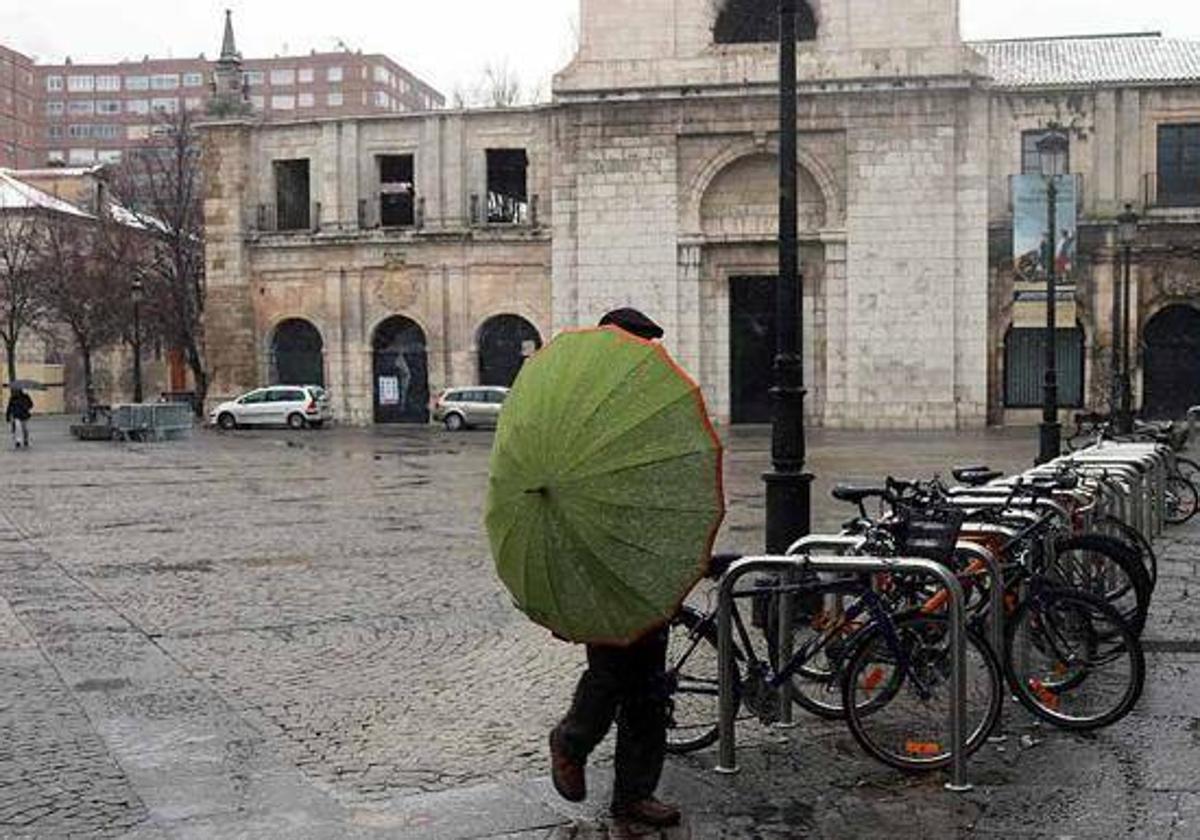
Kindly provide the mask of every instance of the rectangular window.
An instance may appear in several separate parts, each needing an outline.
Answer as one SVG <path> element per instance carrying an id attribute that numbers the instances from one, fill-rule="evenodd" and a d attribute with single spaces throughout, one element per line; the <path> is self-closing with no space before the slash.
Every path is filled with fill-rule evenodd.
<path id="1" fill-rule="evenodd" d="M 96 113 L 101 114 L 120 114 L 122 110 L 122 103 L 118 100 L 98 100 L 95 105 Z"/>
<path id="2" fill-rule="evenodd" d="M 315 104 L 315 96 L 311 93 L 299 93 L 297 100 L 299 108 L 312 108 Z"/>
<path id="3" fill-rule="evenodd" d="M 87 138 L 91 137 L 92 125 L 78 125 L 74 124 L 68 126 L 68 131 L 67 133 L 70 138 L 77 139 Z"/>
<path id="4" fill-rule="evenodd" d="M 47 162 L 52 164 L 56 163 L 60 164 L 66 162 L 66 153 L 62 150 L 51 150 L 47 152 Z"/>
<path id="5" fill-rule="evenodd" d="M 295 73 L 294 69 L 280 69 L 278 70 L 272 70 L 270 74 L 270 81 L 271 85 L 288 86 L 295 84 Z"/>
<path id="6" fill-rule="evenodd" d="M 125 77 L 125 87 L 127 91 L 145 91 L 149 89 L 149 77 L 142 75 L 136 75 Z"/>
<path id="7" fill-rule="evenodd" d="M 374 74 L 374 78 L 377 83 L 384 84 L 390 84 L 391 80 L 391 74 L 385 67 L 379 66 L 374 66 L 373 70 Z"/>
<path id="8" fill-rule="evenodd" d="M 1022 174 L 1040 174 L 1042 170 L 1037 144 L 1053 132 L 1046 130 L 1034 130 L 1022 132 L 1022 151 L 1021 170 Z M 1065 171 L 1070 173 L 1070 156 L 1068 147 L 1067 156 L 1067 163 Z"/>
<path id="9" fill-rule="evenodd" d="M 160 113 L 173 114 L 178 112 L 179 102 L 178 98 L 155 98 L 150 101 L 150 107 L 152 111 Z"/>
<path id="10" fill-rule="evenodd" d="M 73 100 L 68 102 L 67 110 L 70 115 L 90 115 L 95 113 L 95 105 L 93 101 L 89 100 Z"/>
<path id="11" fill-rule="evenodd" d="M 373 103 L 377 108 L 388 109 L 391 103 L 391 97 L 386 91 L 373 91 Z"/>
<path id="12" fill-rule="evenodd" d="M 295 106 L 295 97 L 291 95 L 274 95 L 271 100 L 271 106 L 273 110 L 294 110 Z"/>
<path id="13" fill-rule="evenodd" d="M 125 104 L 127 113 L 142 115 L 147 115 L 150 111 L 150 105 L 148 100 L 141 99 L 135 100 L 127 100 Z"/>
<path id="14" fill-rule="evenodd" d="M 47 115 L 55 116 L 62 115 L 65 110 L 65 103 L 61 101 L 48 101 L 46 104 L 45 111 Z"/>
<path id="15" fill-rule="evenodd" d="M 282 231 L 309 230 L 311 217 L 310 196 L 309 159 L 304 159 L 274 161 L 273 165 L 276 188 L 276 229 Z"/>
<path id="16" fill-rule="evenodd" d="M 119 135 L 119 127 L 115 125 L 94 125 L 92 128 L 92 136 L 96 139 L 116 139 Z"/>
<path id="17" fill-rule="evenodd" d="M 1005 341 L 1005 405 L 1009 408 L 1035 408 L 1043 405 L 1045 370 L 1045 330 L 1041 328 L 1012 328 Z M 1056 369 L 1058 380 L 1058 402 L 1061 407 L 1078 408 L 1083 406 L 1084 352 L 1082 331 L 1077 328 L 1056 330 Z"/>
<path id="18" fill-rule="evenodd" d="M 188 97 L 185 101 L 184 106 L 186 111 L 192 112 L 201 110 L 203 107 L 203 99 L 198 97 Z"/>
<path id="19" fill-rule="evenodd" d="M 342 107 L 344 103 L 344 98 L 342 92 L 330 92 L 327 96 L 327 105 L 330 107 Z"/>
<path id="20" fill-rule="evenodd" d="M 173 90 L 179 87 L 179 74 L 155 74 L 150 77 L 150 87 L 154 90 Z"/>
<path id="21" fill-rule="evenodd" d="M 265 108 L 265 97 L 261 95 L 251 95 L 250 98 L 251 107 L 256 111 L 263 111 Z"/>
<path id="22" fill-rule="evenodd" d="M 69 149 L 68 159 L 71 164 L 90 164 L 95 162 L 95 150 L 90 148 Z"/>
<path id="23" fill-rule="evenodd" d="M 121 162 L 123 154 L 121 150 L 100 150 L 97 155 L 99 162 L 104 163 L 116 164 Z"/>
<path id="24" fill-rule="evenodd" d="M 526 224 L 529 220 L 529 206 L 527 180 L 528 170 L 528 157 L 525 149 L 490 149 L 486 151 L 487 161 L 487 219 L 489 224 Z"/>
<path id="25" fill-rule="evenodd" d="M 314 82 L 314 72 L 312 68 L 301 68 L 298 72 L 298 82 L 301 84 L 306 84 Z"/>
<path id="26" fill-rule="evenodd" d="M 63 136 L 63 126 L 59 125 L 49 125 L 47 131 L 48 138 L 54 140 L 61 139 Z"/>
<path id="27" fill-rule="evenodd" d="M 46 86 L 47 90 L 52 92 L 61 91 L 64 89 L 64 81 L 62 76 L 48 76 L 46 79 Z"/>
<path id="28" fill-rule="evenodd" d="M 1161 206 L 1174 207 L 1191 207 L 1200 206 L 1200 123 L 1187 124 L 1159 125 L 1158 133 L 1157 203 Z"/>
<path id="29" fill-rule="evenodd" d="M 409 227 L 415 224 L 415 196 L 414 157 L 410 155 L 385 155 L 378 158 L 380 189 L 380 224 L 384 227 Z"/>
<path id="30" fill-rule="evenodd" d="M 120 76 L 114 75 L 101 75 L 96 77 L 95 84 L 95 89 L 98 91 L 110 92 L 119 91 L 121 88 L 121 80 Z"/>
<path id="31" fill-rule="evenodd" d="M 203 84 L 203 73 L 185 73 L 182 77 L 182 82 L 184 87 L 197 87 Z"/>
<path id="32" fill-rule="evenodd" d="M 340 66 L 336 66 L 327 68 L 326 77 L 328 82 L 335 83 L 339 83 L 343 81 L 343 68 Z"/>
<path id="33" fill-rule="evenodd" d="M 67 88 L 69 92 L 90 92 L 94 90 L 95 84 L 95 80 L 93 76 L 89 75 L 73 75 L 67 77 Z"/>
<path id="34" fill-rule="evenodd" d="M 149 127 L 145 125 L 131 125 L 127 127 L 127 136 L 129 140 L 138 141 L 149 139 Z"/>
<path id="35" fill-rule="evenodd" d="M 243 76 L 246 84 L 253 87 L 263 85 L 265 80 L 265 75 L 263 71 L 252 70 L 250 71 L 246 71 Z"/>

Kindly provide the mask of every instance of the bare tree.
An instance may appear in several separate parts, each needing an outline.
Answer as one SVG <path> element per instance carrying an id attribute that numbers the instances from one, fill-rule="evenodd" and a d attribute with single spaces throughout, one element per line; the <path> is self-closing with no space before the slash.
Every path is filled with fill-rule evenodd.
<path id="1" fill-rule="evenodd" d="M 43 223 L 47 215 L 38 209 L 26 208 L 7 209 L 0 205 L 0 342 L 4 344 L 9 382 L 17 378 L 17 350 L 22 336 L 39 325 L 44 316 L 44 303 L 37 290 L 38 278 L 37 266 L 40 258 L 43 238 Z"/>
<path id="2" fill-rule="evenodd" d="M 98 219 L 80 219 L 72 217 L 55 217 L 47 222 L 39 268 L 38 292 L 49 318 L 69 331 L 80 354 L 83 366 L 85 400 L 89 416 L 95 404 L 93 362 L 96 352 L 123 338 L 130 320 L 132 279 L 141 270 L 141 261 L 147 257 L 143 232 L 115 220 L 102 209 Z"/>
<path id="3" fill-rule="evenodd" d="M 147 316 L 155 320 L 165 342 L 183 353 L 194 380 L 197 411 L 202 410 L 210 379 L 206 361 L 203 326 L 206 297 L 204 267 L 203 178 L 199 137 L 188 112 L 160 116 L 150 139 L 129 153 L 112 186 L 116 199 L 133 214 L 136 223 L 153 237 L 152 254 L 144 277 Z"/>
<path id="4" fill-rule="evenodd" d="M 479 107 L 490 108 L 502 108 L 515 107 L 536 98 L 536 91 L 526 91 L 523 87 L 518 75 L 506 59 L 486 63 L 480 72 L 478 80 L 468 89 L 458 85 L 452 94 L 452 103 L 455 108 Z"/>

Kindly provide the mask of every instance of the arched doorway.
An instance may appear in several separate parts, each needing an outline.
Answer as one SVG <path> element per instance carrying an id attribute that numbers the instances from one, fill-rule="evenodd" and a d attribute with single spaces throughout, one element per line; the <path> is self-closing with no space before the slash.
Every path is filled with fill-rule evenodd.
<path id="1" fill-rule="evenodd" d="M 321 334 L 313 324 L 303 319 L 288 319 L 277 325 L 272 339 L 270 354 L 270 380 L 272 385 L 325 385 L 323 346 Z"/>
<path id="2" fill-rule="evenodd" d="M 407 317 L 396 316 L 386 319 L 376 330 L 373 340 L 373 366 L 374 418 L 376 423 L 407 423 L 421 424 L 429 422 L 429 398 L 427 345 L 425 333 L 419 325 Z"/>
<path id="3" fill-rule="evenodd" d="M 1144 333 L 1144 390 L 1143 413 L 1146 417 L 1179 419 L 1185 416 L 1190 407 L 1200 404 L 1200 311 L 1188 305 L 1173 305 L 1162 310 L 1147 323 Z"/>
<path id="4" fill-rule="evenodd" d="M 522 317 L 513 315 L 500 315 L 488 319 L 480 329 L 478 341 L 479 355 L 479 385 L 511 387 L 526 359 L 542 347 L 542 339 L 536 328 Z"/>

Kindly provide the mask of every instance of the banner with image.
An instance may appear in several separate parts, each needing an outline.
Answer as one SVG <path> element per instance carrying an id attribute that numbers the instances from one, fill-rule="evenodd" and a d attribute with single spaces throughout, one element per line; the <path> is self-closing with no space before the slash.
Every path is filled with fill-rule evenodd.
<path id="1" fill-rule="evenodd" d="M 1013 325 L 1017 327 L 1045 326 L 1046 321 L 1046 288 L 1049 250 L 1046 246 L 1048 235 L 1048 180 L 1040 174 L 1027 174 L 1012 177 L 1013 214 L 1014 314 Z M 1058 190 L 1056 228 L 1056 238 L 1053 255 L 1056 272 L 1056 320 L 1061 329 L 1074 326 L 1076 319 L 1075 301 L 1076 287 L 1078 189 L 1076 175 L 1062 175 L 1054 178 Z"/>

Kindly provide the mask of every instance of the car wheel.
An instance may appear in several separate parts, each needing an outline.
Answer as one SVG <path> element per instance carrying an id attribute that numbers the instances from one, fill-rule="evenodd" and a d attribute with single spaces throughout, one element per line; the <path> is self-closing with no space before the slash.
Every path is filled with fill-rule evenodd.
<path id="1" fill-rule="evenodd" d="M 462 430 L 465 426 L 464 418 L 460 414 L 454 413 L 447 415 L 444 421 L 445 427 L 448 431 L 454 432 Z"/>
<path id="2" fill-rule="evenodd" d="M 221 414 L 218 419 L 218 425 L 222 430 L 229 431 L 235 430 L 237 427 L 237 423 L 233 414 L 227 412 Z"/>
<path id="3" fill-rule="evenodd" d="M 292 413 L 287 420 L 287 424 L 290 429 L 297 430 L 305 428 L 306 424 L 305 418 L 300 413 Z"/>

